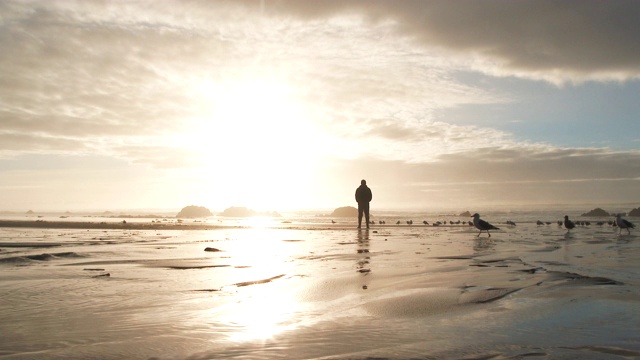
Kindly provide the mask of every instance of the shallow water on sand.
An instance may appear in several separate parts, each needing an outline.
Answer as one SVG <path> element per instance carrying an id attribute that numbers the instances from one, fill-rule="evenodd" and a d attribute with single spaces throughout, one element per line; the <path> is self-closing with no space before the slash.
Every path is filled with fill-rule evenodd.
<path id="1" fill-rule="evenodd" d="M 640 245 L 635 233 L 618 235 L 612 227 L 582 227 L 568 232 L 556 225 L 524 223 L 477 237 L 477 231 L 467 226 L 378 226 L 368 230 L 306 226 L 283 228 L 264 227 L 211 230 L 173 230 L 27 229 L 0 228 L 0 357 L 9 359 L 102 358 L 212 359 L 331 358 L 497 358 L 640 358 Z"/>

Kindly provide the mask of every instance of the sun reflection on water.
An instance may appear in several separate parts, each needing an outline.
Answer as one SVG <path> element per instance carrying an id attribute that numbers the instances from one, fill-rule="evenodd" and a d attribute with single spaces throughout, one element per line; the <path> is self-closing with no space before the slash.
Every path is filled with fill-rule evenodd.
<path id="1" fill-rule="evenodd" d="M 274 218 L 270 216 L 254 216 L 246 219 L 244 222 L 245 225 L 256 229 L 262 228 L 266 228 L 272 226 L 276 224 L 276 222 Z"/>
<path id="2" fill-rule="evenodd" d="M 237 241 L 230 254 L 234 264 L 239 268 L 238 282 L 234 283 L 234 301 L 228 304 L 220 316 L 221 321 L 230 325 L 236 330 L 229 335 L 229 339 L 233 341 L 246 341 L 270 338 L 284 331 L 294 329 L 297 325 L 291 322 L 300 306 L 297 300 L 296 287 L 292 278 L 295 278 L 293 257 L 296 245 L 285 240 L 278 231 L 265 231 L 256 226 L 245 233 L 246 237 Z M 255 217 L 254 221 L 264 220 Z M 265 221 L 272 222 L 269 217 Z"/>
<path id="3" fill-rule="evenodd" d="M 297 309 L 298 305 L 293 296 L 279 291 L 275 293 L 269 289 L 260 292 L 242 300 L 235 305 L 226 315 L 223 320 L 227 321 L 231 324 L 237 327 L 237 331 L 229 335 L 229 339 L 235 341 L 245 341 L 263 339 L 268 339 L 284 331 L 295 329 L 296 323 L 288 323 Z"/>

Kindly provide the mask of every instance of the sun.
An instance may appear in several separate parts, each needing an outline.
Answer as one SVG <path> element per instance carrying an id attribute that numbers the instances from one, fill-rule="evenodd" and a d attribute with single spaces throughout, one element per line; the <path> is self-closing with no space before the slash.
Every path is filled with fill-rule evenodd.
<path id="1" fill-rule="evenodd" d="M 204 167 L 203 171 L 220 185 L 235 195 L 235 204 L 263 209 L 288 203 L 293 207 L 296 199 L 315 175 L 316 161 L 320 158 L 324 135 L 313 122 L 313 115 L 294 87 L 286 82 L 268 78 L 242 79 L 220 84 L 204 83 L 199 86 L 200 103 L 198 116 L 191 121 L 190 131 L 184 144 L 194 150 Z"/>

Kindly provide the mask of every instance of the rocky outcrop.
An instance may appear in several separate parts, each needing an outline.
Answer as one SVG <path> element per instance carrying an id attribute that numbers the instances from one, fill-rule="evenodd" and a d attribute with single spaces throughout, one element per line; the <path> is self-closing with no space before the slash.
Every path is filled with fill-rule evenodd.
<path id="1" fill-rule="evenodd" d="M 581 215 L 581 216 L 590 217 L 607 217 L 611 216 L 609 213 L 604 210 L 600 208 L 596 208 L 588 212 Z"/>
<path id="2" fill-rule="evenodd" d="M 471 217 L 472 215 L 469 211 L 465 211 L 465 212 L 459 214 L 459 216 L 464 217 Z"/>
<path id="3" fill-rule="evenodd" d="M 213 215 L 210 210 L 204 207 L 200 206 L 191 205 L 183 208 L 176 216 L 178 218 L 198 218 L 211 216 Z"/>
<path id="4" fill-rule="evenodd" d="M 358 215 L 358 209 L 354 207 L 350 206 L 346 206 L 344 207 L 340 207 L 334 210 L 332 214 L 329 216 L 338 217 L 357 217 Z"/>
<path id="5" fill-rule="evenodd" d="M 635 217 L 640 217 L 640 207 L 636 208 L 635 208 L 628 213 L 628 216 Z"/>

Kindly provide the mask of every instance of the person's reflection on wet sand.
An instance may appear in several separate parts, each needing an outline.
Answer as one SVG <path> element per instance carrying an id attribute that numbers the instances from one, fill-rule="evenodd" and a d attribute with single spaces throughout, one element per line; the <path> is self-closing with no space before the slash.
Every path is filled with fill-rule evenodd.
<path id="1" fill-rule="evenodd" d="M 362 274 L 363 282 L 362 288 L 367 290 L 368 286 L 368 276 L 371 270 L 369 264 L 370 266 L 370 250 L 369 229 L 364 230 L 358 229 L 357 236 L 357 253 L 360 255 L 356 264 L 357 271 Z"/>

